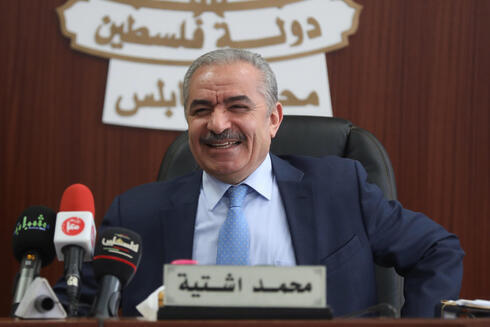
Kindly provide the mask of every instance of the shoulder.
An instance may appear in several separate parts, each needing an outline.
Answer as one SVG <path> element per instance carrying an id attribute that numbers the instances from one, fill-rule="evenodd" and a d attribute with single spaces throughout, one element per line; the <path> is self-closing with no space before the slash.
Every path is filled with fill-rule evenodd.
<path id="1" fill-rule="evenodd" d="M 200 187 L 201 174 L 200 170 L 196 172 L 164 182 L 155 182 L 143 184 L 132 188 L 117 196 L 115 198 L 105 215 L 103 224 L 108 225 L 121 226 L 125 226 L 129 228 L 135 228 L 135 224 L 145 221 L 149 221 L 150 217 L 157 217 L 159 212 L 175 207 L 175 205 L 182 205 L 197 199 Z"/>
<path id="2" fill-rule="evenodd" d="M 273 169 L 278 182 L 289 181 L 293 181 L 307 183 L 314 187 L 325 188 L 334 188 L 337 193 L 348 192 L 348 193 L 357 192 L 360 185 L 366 181 L 367 175 L 361 164 L 357 161 L 336 156 L 315 157 L 291 155 L 285 156 L 271 156 L 273 163 Z M 320 192 L 320 189 L 315 190 Z"/>
<path id="3" fill-rule="evenodd" d="M 312 157 L 310 156 L 286 155 L 277 156 L 277 158 L 286 162 L 290 165 L 302 171 L 306 175 L 321 175 L 323 176 L 328 175 L 351 174 L 355 174 L 360 162 L 354 160 L 337 156 Z"/>
<path id="4" fill-rule="evenodd" d="M 141 203 L 153 201 L 165 202 L 165 200 L 170 198 L 171 195 L 181 192 L 187 192 L 192 189 L 199 187 L 202 173 L 200 170 L 189 174 L 166 181 L 153 182 L 139 185 L 132 188 L 119 195 L 119 199 L 124 202 L 129 201 L 133 201 Z"/>

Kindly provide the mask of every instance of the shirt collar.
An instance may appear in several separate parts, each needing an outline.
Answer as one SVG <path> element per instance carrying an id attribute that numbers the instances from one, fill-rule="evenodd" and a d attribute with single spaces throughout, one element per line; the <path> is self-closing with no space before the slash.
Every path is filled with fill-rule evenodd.
<path id="1" fill-rule="evenodd" d="M 271 199 L 273 180 L 272 166 L 270 156 L 268 153 L 266 157 L 256 170 L 244 180 L 241 184 L 246 184 L 269 201 Z M 206 204 L 209 209 L 213 210 L 225 193 L 232 184 L 227 184 L 220 181 L 214 177 L 208 174 L 204 170 L 202 177 L 202 183 L 201 190 L 204 194 L 207 203 Z"/>

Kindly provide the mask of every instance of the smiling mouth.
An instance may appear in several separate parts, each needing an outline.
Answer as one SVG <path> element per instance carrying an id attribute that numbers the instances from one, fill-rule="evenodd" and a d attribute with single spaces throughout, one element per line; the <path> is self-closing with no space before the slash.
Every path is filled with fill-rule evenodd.
<path id="1" fill-rule="evenodd" d="M 235 132 L 230 129 L 227 129 L 220 133 L 215 133 L 212 131 L 208 131 L 205 136 L 200 137 L 200 143 L 210 148 L 215 149 L 226 149 L 230 148 L 235 147 L 246 141 L 246 137 L 240 132 L 235 131 Z"/>
<path id="2" fill-rule="evenodd" d="M 241 141 L 225 141 L 227 142 L 213 143 L 206 143 L 207 146 L 214 148 L 222 149 L 229 148 L 233 146 L 238 145 L 242 143 Z"/>

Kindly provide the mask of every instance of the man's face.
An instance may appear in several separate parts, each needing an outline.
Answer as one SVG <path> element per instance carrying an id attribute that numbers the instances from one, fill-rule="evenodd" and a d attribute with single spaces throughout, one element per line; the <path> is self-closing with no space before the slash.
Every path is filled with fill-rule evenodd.
<path id="1" fill-rule="evenodd" d="M 186 110 L 186 116 L 189 127 L 189 144 L 194 157 L 198 163 L 205 171 L 222 181 L 231 184 L 236 184 L 242 181 L 252 173 L 262 162 L 269 151 L 271 139 L 275 136 L 282 120 L 282 105 L 278 103 L 269 115 L 265 97 L 258 89 L 263 88 L 262 73 L 251 64 L 244 62 L 237 63 L 204 66 L 195 71 L 190 81 L 189 90 L 188 106 Z"/>

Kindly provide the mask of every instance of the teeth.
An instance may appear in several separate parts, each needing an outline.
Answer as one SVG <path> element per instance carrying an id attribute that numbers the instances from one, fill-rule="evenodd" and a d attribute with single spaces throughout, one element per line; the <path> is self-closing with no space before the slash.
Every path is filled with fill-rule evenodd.
<path id="1" fill-rule="evenodd" d="M 238 143 L 239 142 L 224 142 L 226 143 L 215 144 L 211 144 L 211 146 L 218 148 L 224 148 L 229 147 Z"/>

